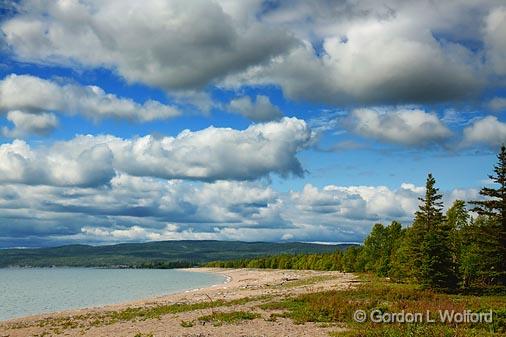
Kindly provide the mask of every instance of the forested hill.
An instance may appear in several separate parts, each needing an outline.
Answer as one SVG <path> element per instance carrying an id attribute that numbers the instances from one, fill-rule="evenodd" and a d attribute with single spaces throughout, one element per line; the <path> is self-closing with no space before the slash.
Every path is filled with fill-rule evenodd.
<path id="1" fill-rule="evenodd" d="M 226 241 L 199 241 L 187 240 L 185 241 L 165 241 L 142 243 L 129 243 L 104 246 L 72 245 L 50 248 L 26 249 L 6 249 L 0 250 L 0 267 L 18 266 L 35 267 L 63 266 L 82 267 L 119 267 L 142 268 L 169 268 L 193 266 L 211 261 L 258 257 L 263 256 L 282 254 L 317 253 L 332 252 L 338 249 L 345 250 L 350 245 L 327 245 L 307 243 L 277 243 Z"/>

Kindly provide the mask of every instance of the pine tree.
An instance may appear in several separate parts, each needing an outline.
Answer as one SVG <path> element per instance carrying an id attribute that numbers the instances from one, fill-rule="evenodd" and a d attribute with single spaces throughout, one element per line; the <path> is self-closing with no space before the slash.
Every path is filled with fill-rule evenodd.
<path id="1" fill-rule="evenodd" d="M 421 203 L 415 217 L 413 228 L 414 238 L 412 242 L 413 246 L 413 257 L 417 260 L 414 266 L 415 270 L 415 276 L 422 285 L 428 288 L 437 289 L 450 289 L 455 287 L 456 283 L 456 278 L 454 265 L 452 255 L 449 226 L 446 223 L 442 211 L 443 206 L 442 197 L 435 185 L 436 182 L 431 173 L 427 176 L 425 198 L 419 198 Z"/>
<path id="2" fill-rule="evenodd" d="M 502 145 L 499 153 L 497 156 L 498 162 L 494 167 L 494 174 L 488 176 L 495 183 L 500 185 L 496 188 L 483 187 L 479 193 L 487 199 L 483 200 L 470 202 L 476 206 L 472 210 L 483 216 L 489 217 L 492 221 L 493 231 L 483 231 L 488 236 L 485 238 L 491 244 L 495 244 L 494 254 L 499 257 L 499 261 L 496 272 L 498 276 L 497 282 L 506 286 L 506 146 Z"/>

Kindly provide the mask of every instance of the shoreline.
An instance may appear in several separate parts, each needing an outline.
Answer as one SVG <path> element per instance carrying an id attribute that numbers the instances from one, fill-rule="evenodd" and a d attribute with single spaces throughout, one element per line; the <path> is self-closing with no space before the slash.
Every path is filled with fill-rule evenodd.
<path id="1" fill-rule="evenodd" d="M 139 303 L 147 303 L 171 296 L 175 296 L 224 285 L 230 282 L 231 278 L 232 277 L 211 271 L 198 270 L 205 268 L 197 267 L 192 268 L 179 268 L 167 269 L 170 270 L 174 270 L 212 274 L 218 274 L 223 276 L 224 280 L 222 283 L 212 284 L 206 287 L 194 288 L 168 293 L 146 297 L 113 303 L 109 303 L 75 308 L 71 308 L 47 312 L 38 313 L 22 316 L 4 319 L 0 319 L 0 327 L 4 324 L 15 323 L 19 321 L 38 319 L 43 319 L 49 316 L 57 316 L 67 314 L 71 314 L 76 312 L 114 309 L 119 306 L 120 307 L 134 305 L 139 305 Z M 74 268 L 72 267 L 61 267 L 64 268 Z M 93 269 L 96 267 L 91 267 L 89 268 Z M 153 270 L 149 268 L 146 270 Z"/>
<path id="2" fill-rule="evenodd" d="M 265 331 L 264 336 L 284 336 L 279 334 L 280 326 L 291 331 L 291 336 L 305 335 L 308 325 L 301 327 L 286 319 L 270 322 L 258 306 L 265 299 L 273 300 L 318 291 L 350 288 L 357 282 L 355 276 L 340 272 L 285 270 L 249 269 L 194 268 L 185 268 L 180 270 L 221 275 L 225 278 L 224 282 L 206 287 L 187 290 L 175 293 L 109 305 L 62 311 L 28 316 L 0 321 L 0 336 L 19 337 L 39 335 L 58 335 L 64 331 L 67 336 L 134 336 L 139 332 L 155 336 L 194 336 L 189 332 L 206 336 L 237 336 L 236 330 L 248 329 Z M 198 322 L 199 317 L 222 311 L 232 310 L 250 312 L 256 310 L 263 319 L 256 319 L 236 324 L 219 327 L 199 325 L 190 327 L 183 327 L 182 321 Z M 179 305 L 197 309 L 172 313 L 164 313 L 156 319 L 110 319 L 125 312 L 148 311 L 156 311 L 160 308 L 164 309 Z M 329 329 L 310 325 L 311 336 L 326 335 Z M 213 306 L 206 310 L 206 304 L 215 303 L 217 310 Z"/>

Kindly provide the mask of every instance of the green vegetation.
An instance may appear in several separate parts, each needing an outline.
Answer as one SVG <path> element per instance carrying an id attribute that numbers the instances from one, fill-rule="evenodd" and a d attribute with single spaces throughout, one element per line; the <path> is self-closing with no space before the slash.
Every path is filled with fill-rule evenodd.
<path id="1" fill-rule="evenodd" d="M 225 261 L 214 261 L 204 264 L 208 267 L 235 268 L 267 268 L 274 269 L 321 270 L 341 270 L 341 251 L 338 250 L 332 253 L 314 254 L 302 254 L 292 255 L 286 254 L 249 259 L 244 259 Z"/>
<path id="2" fill-rule="evenodd" d="M 454 263 L 456 262 L 452 257 L 452 252 L 450 238 L 452 231 L 457 229 L 451 227 L 443 215 L 443 208 L 442 197 L 435 185 L 435 180 L 430 173 L 427 177 L 425 198 L 420 198 L 421 203 L 413 224 L 410 230 L 410 255 L 413 266 L 412 271 L 412 275 L 425 287 L 437 289 L 451 289 L 455 288 L 457 278 Z"/>
<path id="3" fill-rule="evenodd" d="M 274 320 L 278 317 L 291 318 L 295 323 L 316 322 L 347 327 L 346 332 L 335 332 L 333 336 L 378 337 L 423 336 L 431 337 L 470 336 L 498 337 L 506 335 L 506 148 L 503 145 L 491 179 L 499 188 L 484 187 L 480 192 L 484 199 L 472 202 L 478 217 L 472 218 L 463 200 L 456 200 L 444 215 L 442 197 L 431 174 L 427 178 L 425 191 L 412 225 L 406 228 L 394 221 L 388 226 L 376 223 L 362 246 L 348 246 L 344 252 L 337 247 L 296 243 L 278 244 L 205 241 L 184 241 L 110 246 L 106 247 L 70 246 L 41 250 L 13 251 L 0 251 L 0 262 L 7 266 L 34 257 L 35 264 L 51 261 L 72 261 L 81 263 L 85 257 L 95 263 L 121 257 L 122 261 L 138 261 L 129 266 L 162 267 L 177 257 L 180 261 L 207 261 L 221 257 L 223 261 L 233 256 L 240 259 L 224 261 L 208 262 L 207 266 L 232 267 L 334 270 L 360 273 L 363 282 L 353 289 L 310 293 L 274 302 L 269 296 L 228 301 L 222 300 L 189 304 L 158 305 L 63 319 L 49 319 L 40 323 L 56 331 L 66 328 L 86 328 L 75 320 L 88 321 L 92 326 L 112 324 L 119 321 L 157 319 L 163 315 L 242 304 L 262 300 L 261 309 L 274 311 L 268 320 Z M 376 310 L 380 313 L 428 313 L 433 322 L 427 322 L 427 316 L 416 322 L 374 323 L 368 314 L 365 322 L 359 323 L 353 320 L 355 310 L 364 310 L 366 314 Z M 256 313 L 235 311 L 231 312 L 214 312 L 210 315 L 199 317 L 200 321 L 218 325 L 261 317 Z M 441 322 L 438 315 L 444 310 L 451 312 L 492 313 L 493 322 Z M 299 286 L 324 281 L 324 276 L 301 280 L 287 281 L 284 287 Z M 194 321 L 181 321 L 183 327 L 193 327 Z"/>
<path id="4" fill-rule="evenodd" d="M 220 300 L 187 304 L 158 305 L 151 307 L 137 307 L 124 309 L 124 310 L 109 312 L 98 319 L 103 320 L 104 324 L 102 325 L 108 325 L 120 321 L 144 320 L 151 319 L 157 319 L 164 315 L 204 309 L 210 309 L 219 307 L 237 305 L 247 303 L 254 300 L 250 298 L 242 298 L 236 300 L 226 301 Z"/>
<path id="5" fill-rule="evenodd" d="M 358 287 L 347 290 L 337 290 L 305 294 L 300 296 L 260 305 L 261 309 L 268 310 L 283 311 L 271 315 L 272 319 L 276 317 L 285 317 L 290 318 L 297 324 L 308 322 L 334 323 L 347 328 L 346 332 L 333 334 L 337 336 L 445 336 L 503 336 L 506 331 L 506 296 L 496 296 L 451 295 L 439 293 L 410 284 L 401 284 L 389 282 L 384 278 L 380 278 L 369 275 L 361 275 L 364 280 Z M 411 324 L 403 323 L 371 323 L 369 317 L 365 323 L 356 323 L 353 318 L 355 311 L 360 309 L 368 313 L 376 309 L 382 312 L 394 313 L 403 311 L 412 313 L 429 311 L 435 323 L 420 322 Z M 475 312 L 486 312 L 493 307 L 493 323 L 465 323 L 454 325 L 438 321 L 439 310 L 454 310 L 459 313 L 468 310 Z"/>
<path id="6" fill-rule="evenodd" d="M 251 298 L 247 297 L 228 301 L 220 300 L 192 303 L 187 303 L 164 305 L 163 304 L 150 306 L 138 307 L 132 307 L 121 310 L 98 313 L 91 313 L 58 318 L 59 317 L 51 317 L 41 320 L 36 323 L 38 327 L 44 328 L 48 329 L 47 333 L 61 334 L 64 331 L 70 329 L 80 329 L 84 331 L 92 327 L 111 325 L 118 322 L 135 321 L 142 321 L 152 319 L 160 319 L 161 316 L 169 314 L 175 314 L 197 310 L 210 309 L 240 305 L 260 300 L 266 300 L 268 297 L 259 297 Z M 24 328 L 30 326 L 30 322 L 16 324 L 11 327 L 15 328 Z M 182 321 L 181 325 L 190 327 L 193 322 L 188 322 Z"/>
<path id="7" fill-rule="evenodd" d="M 182 320 L 181 322 L 181 326 L 186 328 L 193 327 L 194 325 L 194 321 L 186 321 Z"/>
<path id="8" fill-rule="evenodd" d="M 226 260 L 234 258 L 252 258 L 270 255 L 332 252 L 338 249 L 345 249 L 350 245 L 324 245 L 305 243 L 276 243 L 254 242 L 220 241 L 213 241 L 209 240 L 199 241 L 187 240 L 189 241 L 166 241 L 142 243 L 133 243 L 103 246 L 72 245 L 52 248 L 28 249 L 0 249 L 0 267 L 18 266 L 27 267 L 47 267 L 56 266 L 89 267 L 136 268 L 181 268 L 195 266 L 214 260 Z"/>
<path id="9" fill-rule="evenodd" d="M 491 253 L 493 253 L 491 265 L 497 273 L 491 275 L 498 283 L 506 286 L 506 147 L 503 145 L 498 156 L 498 162 L 494 169 L 494 174 L 488 176 L 490 180 L 500 186 L 496 188 L 483 187 L 479 193 L 487 199 L 471 202 L 476 206 L 472 209 L 483 217 L 485 222 L 482 226 L 485 227 L 480 233 L 482 236 L 479 242 L 483 246 L 492 247 Z"/>
<path id="10" fill-rule="evenodd" d="M 219 326 L 225 324 L 232 324 L 237 323 L 243 320 L 252 320 L 260 317 L 260 314 L 256 313 L 240 311 L 235 311 L 231 312 L 215 312 L 210 315 L 203 316 L 198 318 L 199 321 L 211 323 L 213 326 Z"/>
<path id="11" fill-rule="evenodd" d="M 418 284 L 427 289 L 446 292 L 475 292 L 479 293 L 496 292 L 506 292 L 506 147 L 503 146 L 498 156 L 498 163 L 494 168 L 495 175 L 489 176 L 492 181 L 500 186 L 496 189 L 487 187 L 479 192 L 486 199 L 470 203 L 476 206 L 473 210 L 480 214 L 474 219 L 470 215 L 463 200 L 456 200 L 444 215 L 442 197 L 436 185 L 436 181 L 431 173 L 427 176 L 425 197 L 419 198 L 421 202 L 412 225 L 404 229 L 396 220 L 388 226 L 376 224 L 362 246 L 353 246 L 343 251 L 321 254 L 286 255 L 208 263 L 207 266 L 300 269 L 333 270 L 352 272 L 368 272 L 400 282 L 405 282 Z"/>

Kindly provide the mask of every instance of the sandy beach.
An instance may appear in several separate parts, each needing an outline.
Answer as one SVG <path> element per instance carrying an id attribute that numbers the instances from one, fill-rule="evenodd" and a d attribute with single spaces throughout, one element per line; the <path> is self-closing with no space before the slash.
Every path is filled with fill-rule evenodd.
<path id="1" fill-rule="evenodd" d="M 133 302 L 32 316 L 0 322 L 0 337 L 53 336 L 128 336 L 132 337 L 165 336 L 197 337 L 212 336 L 258 336 L 328 336 L 328 332 L 339 330 L 343 327 L 308 323 L 304 324 L 295 324 L 290 319 L 279 317 L 273 318 L 274 311 L 260 308 L 262 304 L 288 297 L 306 293 L 331 289 L 342 289 L 353 287 L 357 281 L 353 275 L 339 272 L 315 271 L 238 269 L 193 268 L 188 271 L 217 273 L 226 276 L 228 282 L 210 287 Z M 219 314 L 240 312 L 249 317 L 220 324 L 204 318 Z"/>

